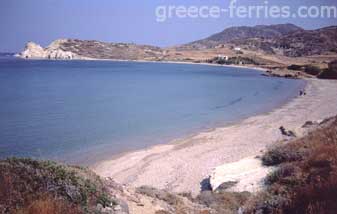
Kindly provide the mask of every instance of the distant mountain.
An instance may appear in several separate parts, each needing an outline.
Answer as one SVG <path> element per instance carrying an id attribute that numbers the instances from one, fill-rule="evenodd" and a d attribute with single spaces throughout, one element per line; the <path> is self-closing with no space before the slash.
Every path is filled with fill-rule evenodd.
<path id="1" fill-rule="evenodd" d="M 211 48 L 217 45 L 231 42 L 235 40 L 242 40 L 256 38 L 265 39 L 269 39 L 286 35 L 293 32 L 302 31 L 303 29 L 295 25 L 291 24 L 281 24 L 277 25 L 258 25 L 254 27 L 240 26 L 242 27 L 232 27 L 228 28 L 221 32 L 213 35 L 205 39 L 199 40 L 186 45 L 196 48 Z"/>

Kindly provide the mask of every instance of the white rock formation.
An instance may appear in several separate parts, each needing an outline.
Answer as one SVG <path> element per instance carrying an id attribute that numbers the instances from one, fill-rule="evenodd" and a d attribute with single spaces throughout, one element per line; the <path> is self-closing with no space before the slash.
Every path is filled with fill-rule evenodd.
<path id="1" fill-rule="evenodd" d="M 45 52 L 43 48 L 39 45 L 33 42 L 28 42 L 25 47 L 24 51 L 17 55 L 22 58 L 34 58 L 32 59 L 44 58 Z"/>
<path id="2" fill-rule="evenodd" d="M 53 59 L 74 59 L 74 54 L 72 52 L 60 50 L 61 49 L 49 50 L 47 49 L 45 53 L 46 57 L 44 58 Z"/>
<path id="3" fill-rule="evenodd" d="M 234 185 L 225 190 L 230 191 L 241 192 L 245 191 L 252 192 L 256 192 L 262 189 L 263 185 L 263 181 L 266 176 L 274 169 L 272 168 L 263 166 L 260 160 L 256 158 L 252 157 L 253 158 L 249 158 L 243 159 L 237 162 L 225 164 L 215 168 L 211 174 L 210 179 L 210 183 L 213 191 L 217 190 L 219 186 L 225 183 L 230 183 L 234 184 Z"/>
<path id="4" fill-rule="evenodd" d="M 16 55 L 17 56 L 21 58 L 32 59 L 59 59 L 68 60 L 78 58 L 77 55 L 69 51 L 63 51 L 61 48 L 61 44 L 67 40 L 61 39 L 55 41 L 45 49 L 43 48 L 39 45 L 33 42 L 28 42 L 25 47 L 24 51 Z"/>

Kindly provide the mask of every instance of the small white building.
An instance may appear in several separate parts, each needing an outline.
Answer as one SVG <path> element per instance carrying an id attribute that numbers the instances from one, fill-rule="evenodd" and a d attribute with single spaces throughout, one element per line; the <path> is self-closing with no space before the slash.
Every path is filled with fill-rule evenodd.
<path id="1" fill-rule="evenodd" d="M 235 47 L 234 50 L 237 51 L 241 51 L 241 48 L 239 47 Z"/>
<path id="2" fill-rule="evenodd" d="M 217 58 L 219 59 L 228 61 L 229 59 L 229 57 L 225 55 L 218 55 Z"/>

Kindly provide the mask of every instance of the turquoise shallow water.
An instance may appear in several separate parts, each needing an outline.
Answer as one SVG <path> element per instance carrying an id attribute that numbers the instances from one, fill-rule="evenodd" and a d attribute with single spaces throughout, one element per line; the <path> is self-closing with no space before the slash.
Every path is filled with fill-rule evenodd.
<path id="1" fill-rule="evenodd" d="M 148 147 L 157 144 L 166 143 L 170 140 L 260 113 L 269 111 L 294 97 L 304 85 L 304 81 L 264 77 L 259 72 L 248 69 L 198 65 L 153 63 L 91 61 L 28 61 L 13 59 L 0 59 L 0 158 L 11 156 L 18 156 L 44 158 L 86 165 L 120 152 Z"/>

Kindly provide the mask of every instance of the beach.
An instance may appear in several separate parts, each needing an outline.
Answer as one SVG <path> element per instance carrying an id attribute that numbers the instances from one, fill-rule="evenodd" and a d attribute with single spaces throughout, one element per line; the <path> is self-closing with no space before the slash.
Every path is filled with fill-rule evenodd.
<path id="1" fill-rule="evenodd" d="M 186 139 L 177 140 L 166 145 L 160 145 L 145 149 L 128 153 L 114 157 L 110 160 L 99 163 L 92 167 L 95 172 L 104 177 L 110 177 L 123 184 L 137 187 L 138 186 L 147 185 L 176 192 L 191 192 L 196 195 L 201 189 L 201 182 L 208 177 L 215 167 L 228 163 L 236 162 L 244 158 L 261 155 L 268 147 L 285 139 L 279 129 L 282 126 L 289 130 L 294 131 L 298 137 L 303 136 L 307 130 L 302 127 L 307 121 L 315 121 L 319 122 L 328 117 L 336 115 L 337 95 L 336 97 L 337 86 L 337 82 L 332 80 L 327 80 L 307 79 L 306 92 L 306 96 L 299 96 L 277 109 L 265 114 L 254 116 L 234 124 L 201 133 Z"/>

